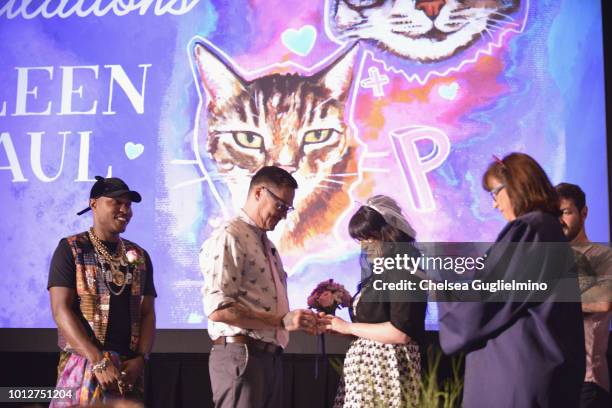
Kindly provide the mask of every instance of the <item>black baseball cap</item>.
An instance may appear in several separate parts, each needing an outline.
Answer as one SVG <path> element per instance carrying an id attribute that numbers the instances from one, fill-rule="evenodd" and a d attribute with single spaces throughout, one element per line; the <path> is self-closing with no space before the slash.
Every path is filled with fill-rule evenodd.
<path id="1" fill-rule="evenodd" d="M 96 181 L 90 192 L 90 199 L 95 199 L 103 196 L 112 198 L 127 194 L 132 202 L 140 203 L 142 199 L 141 196 L 138 192 L 130 190 L 127 184 L 119 178 L 111 177 L 113 178 L 104 178 L 100 176 L 95 176 Z M 79 216 L 92 209 L 89 206 L 76 214 Z"/>

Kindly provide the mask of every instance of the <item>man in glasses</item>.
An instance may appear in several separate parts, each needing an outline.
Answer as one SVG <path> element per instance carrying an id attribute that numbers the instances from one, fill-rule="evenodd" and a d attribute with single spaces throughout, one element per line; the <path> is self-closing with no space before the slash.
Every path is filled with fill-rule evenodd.
<path id="1" fill-rule="evenodd" d="M 282 353 L 289 340 L 288 331 L 303 330 L 315 335 L 317 328 L 317 317 L 312 311 L 303 309 L 290 311 L 287 296 L 287 277 L 277 250 L 265 233 L 273 230 L 292 208 L 297 182 L 287 171 L 278 167 L 266 166 L 259 170 L 251 180 L 246 202 L 239 215 L 218 228 L 203 245 L 200 254 L 200 264 L 204 279 L 203 297 L 205 313 L 208 317 L 208 331 L 213 343 L 209 361 L 209 369 L 215 407 L 282 407 Z"/>

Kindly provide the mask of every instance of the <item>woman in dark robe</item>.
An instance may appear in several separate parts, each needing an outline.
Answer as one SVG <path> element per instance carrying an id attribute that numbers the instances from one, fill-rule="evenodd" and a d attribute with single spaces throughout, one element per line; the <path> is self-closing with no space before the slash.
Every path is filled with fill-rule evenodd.
<path id="1" fill-rule="evenodd" d="M 580 390 L 585 370 L 584 336 L 577 280 L 571 277 L 571 254 L 558 219 L 559 207 L 557 195 L 546 174 L 536 161 L 526 154 L 512 153 L 502 160 L 498 159 L 490 164 L 482 179 L 483 188 L 491 193 L 494 206 L 508 222 L 489 251 L 485 266 L 478 279 L 493 281 L 500 279 L 510 282 L 514 280 L 546 282 L 550 288 L 547 292 L 522 294 L 511 292 L 490 302 L 439 302 L 440 343 L 447 354 L 461 352 L 466 353 L 463 406 L 467 408 L 534 407 L 578 407 Z"/>

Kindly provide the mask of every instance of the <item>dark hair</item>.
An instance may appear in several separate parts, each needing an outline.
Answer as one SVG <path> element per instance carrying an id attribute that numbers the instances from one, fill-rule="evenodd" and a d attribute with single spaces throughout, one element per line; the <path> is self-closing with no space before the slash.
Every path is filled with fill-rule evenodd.
<path id="1" fill-rule="evenodd" d="M 578 211 L 582 211 L 582 210 L 586 205 L 586 196 L 584 192 L 578 185 L 569 183 L 560 183 L 555 187 L 558 195 L 560 198 L 572 200 Z"/>
<path id="2" fill-rule="evenodd" d="M 256 186 L 263 184 L 270 184 L 276 187 L 288 187 L 294 189 L 298 189 L 298 184 L 294 177 L 288 172 L 280 167 L 272 166 L 265 166 L 258 170 L 252 178 L 250 183 L 249 190 L 250 191 Z"/>
<path id="3" fill-rule="evenodd" d="M 394 227 L 387 223 L 382 215 L 377 211 L 370 207 L 365 206 L 361 206 L 355 214 L 351 218 L 349 222 L 349 233 L 352 238 L 361 241 L 372 239 L 383 242 L 414 242 L 414 239 L 404 232 Z"/>
<path id="4" fill-rule="evenodd" d="M 484 189 L 490 191 L 492 187 L 488 184 L 491 178 L 495 178 L 504 184 L 514 211 L 517 217 L 530 212 L 538 210 L 552 215 L 556 217 L 560 216 L 559 201 L 558 196 L 548 177 L 540 165 L 529 155 L 521 153 L 512 153 L 501 159 L 497 159 L 489 165 L 482 178 L 482 185 Z"/>

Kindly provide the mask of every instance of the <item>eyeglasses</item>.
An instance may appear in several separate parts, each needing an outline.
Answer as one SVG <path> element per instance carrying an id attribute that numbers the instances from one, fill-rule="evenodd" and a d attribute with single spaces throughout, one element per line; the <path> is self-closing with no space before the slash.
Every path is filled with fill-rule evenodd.
<path id="1" fill-rule="evenodd" d="M 499 185 L 491 190 L 490 190 L 489 194 L 490 193 L 493 200 L 494 201 L 498 200 L 497 199 L 497 196 L 501 190 L 505 188 L 506 186 L 503 184 L 501 184 Z"/>
<path id="2" fill-rule="evenodd" d="M 276 202 L 276 209 L 279 211 L 288 213 L 294 210 L 294 207 L 287 204 L 280 198 L 266 187 L 262 185 L 262 189 L 263 189 L 268 192 L 271 196 Z"/>

